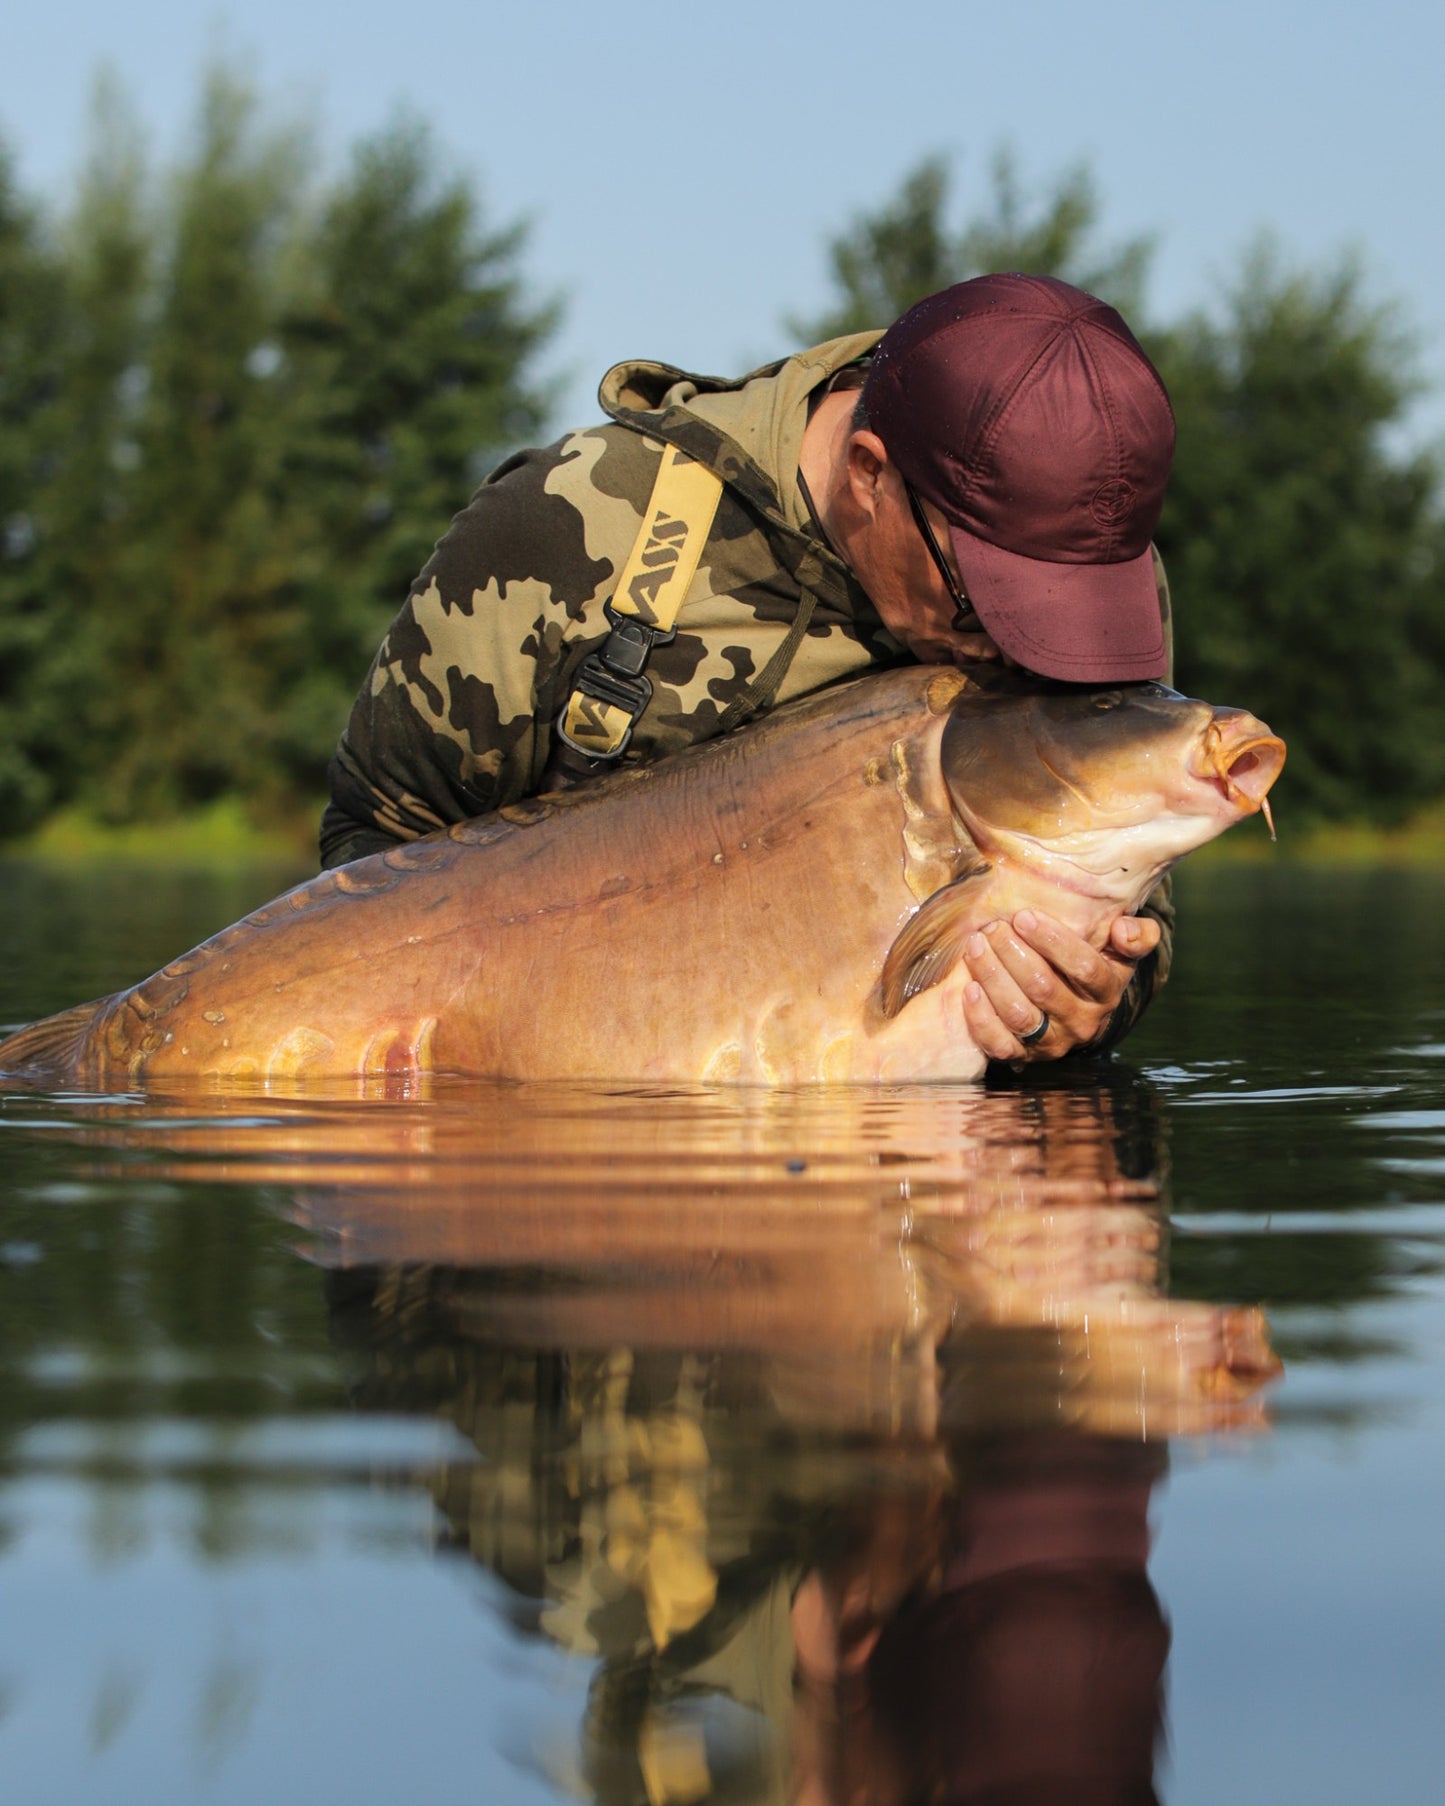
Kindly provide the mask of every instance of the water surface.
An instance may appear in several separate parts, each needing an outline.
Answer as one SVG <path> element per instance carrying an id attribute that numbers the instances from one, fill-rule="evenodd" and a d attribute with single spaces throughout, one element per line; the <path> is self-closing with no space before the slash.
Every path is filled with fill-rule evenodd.
<path id="1" fill-rule="evenodd" d="M 99 1098 L 11 1091 L 0 1102 L 0 1783 L 21 1802 L 519 1800 L 1097 1798 L 1187 1801 L 1442 1797 L 1445 1589 L 1437 1527 L 1445 1474 L 1445 968 L 1442 879 L 1428 874 L 1187 865 L 1176 981 L 1115 1063 L 1020 1086 L 790 1091 L 438 1084 L 414 1095 L 325 1090 Z M 11 1024 L 131 981 L 275 889 L 277 873 L 211 878 L 6 867 L 0 1019 Z"/>

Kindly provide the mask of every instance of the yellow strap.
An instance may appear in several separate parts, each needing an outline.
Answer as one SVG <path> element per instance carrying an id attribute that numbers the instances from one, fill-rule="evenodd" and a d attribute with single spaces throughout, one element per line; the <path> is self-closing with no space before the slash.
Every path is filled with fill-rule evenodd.
<path id="1" fill-rule="evenodd" d="M 672 446 L 666 447 L 642 525 L 610 602 L 616 613 L 633 616 L 664 634 L 672 628 L 695 573 L 712 526 L 722 489 L 722 481 L 713 471 Z"/>
<path id="2" fill-rule="evenodd" d="M 628 710 L 593 697 L 575 688 L 567 699 L 560 722 L 569 742 L 575 749 L 592 758 L 611 758 L 624 746 L 634 725 L 634 718 Z"/>

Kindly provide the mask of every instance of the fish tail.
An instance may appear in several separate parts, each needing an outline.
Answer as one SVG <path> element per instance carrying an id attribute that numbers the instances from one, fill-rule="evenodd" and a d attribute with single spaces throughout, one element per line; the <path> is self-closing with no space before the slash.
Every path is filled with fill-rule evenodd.
<path id="1" fill-rule="evenodd" d="M 0 1043 L 0 1073 L 9 1076 L 72 1076 L 81 1065 L 82 1055 L 101 1007 L 101 1002 L 92 1001 L 36 1022 Z"/>

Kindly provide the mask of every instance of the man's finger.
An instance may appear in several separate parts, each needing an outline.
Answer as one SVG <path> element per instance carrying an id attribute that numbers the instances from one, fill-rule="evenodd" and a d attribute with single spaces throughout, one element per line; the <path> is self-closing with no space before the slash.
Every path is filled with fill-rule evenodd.
<path id="1" fill-rule="evenodd" d="M 980 932 L 970 936 L 965 955 L 970 972 L 984 990 L 1003 1028 L 1022 1043 L 1024 1035 L 1035 1029 L 1046 1006 L 1036 998 L 1037 983 L 1030 985 L 1027 981 L 1031 974 L 1024 973 L 1025 982 L 1021 983 L 1019 973 L 1000 957 L 995 941 L 998 937 L 991 932 L 988 936 Z"/>
<path id="2" fill-rule="evenodd" d="M 1001 1018 L 983 985 L 974 980 L 964 988 L 964 1010 L 965 1020 L 974 1043 L 988 1059 L 997 1062 L 1017 1063 L 1030 1057 L 1031 1050 L 1024 1045 L 1020 1037 Z M 1037 1043 L 1033 1050 L 1034 1057 L 1039 1057 L 1038 1049 L 1043 1043 Z M 1052 1057 L 1047 1051 L 1042 1057 Z"/>
<path id="3" fill-rule="evenodd" d="M 1047 915 L 1025 910 L 1013 917 L 1012 925 L 1017 935 L 1082 997 L 1094 1002 L 1117 1002 L 1131 973 L 1117 954 L 1100 953 L 1074 932 Z"/>

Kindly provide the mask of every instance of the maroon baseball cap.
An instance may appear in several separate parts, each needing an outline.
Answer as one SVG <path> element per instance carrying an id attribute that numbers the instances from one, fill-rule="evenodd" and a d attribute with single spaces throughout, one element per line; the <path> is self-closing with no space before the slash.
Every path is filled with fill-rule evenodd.
<path id="1" fill-rule="evenodd" d="M 1070 681 L 1115 683 L 1163 677 L 1167 653 L 1150 547 L 1164 498 L 1174 447 L 1174 418 L 1162 380 L 1115 309 L 1059 279 L 1021 274 L 992 274 L 958 284 L 918 303 L 887 330 L 874 355 L 863 394 L 869 420 L 904 477 L 945 515 L 963 585 L 990 637 L 1016 662 L 1042 675 Z"/>

